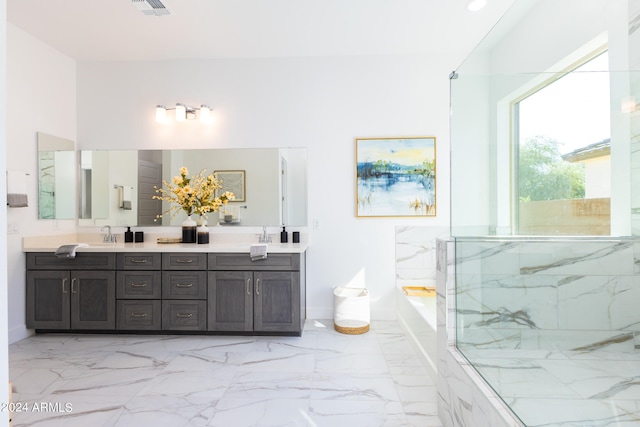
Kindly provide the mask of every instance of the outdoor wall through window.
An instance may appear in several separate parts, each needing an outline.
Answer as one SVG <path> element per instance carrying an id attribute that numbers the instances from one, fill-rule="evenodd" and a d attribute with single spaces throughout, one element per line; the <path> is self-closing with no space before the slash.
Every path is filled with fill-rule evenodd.
<path id="1" fill-rule="evenodd" d="M 610 128 L 610 81 L 607 50 L 600 49 L 564 72 L 554 75 L 515 101 L 512 108 L 514 149 L 513 153 L 514 165 L 513 169 L 514 218 L 516 234 L 541 236 L 564 235 L 610 235 L 611 165 Z"/>

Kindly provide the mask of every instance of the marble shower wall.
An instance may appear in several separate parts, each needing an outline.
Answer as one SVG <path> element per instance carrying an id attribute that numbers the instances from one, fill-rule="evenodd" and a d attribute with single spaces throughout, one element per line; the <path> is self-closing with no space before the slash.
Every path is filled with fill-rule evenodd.
<path id="1" fill-rule="evenodd" d="M 438 239 L 437 244 L 437 365 L 438 409 L 439 418 L 445 427 L 469 427 L 480 426 L 503 427 L 519 427 L 523 426 L 504 403 L 465 358 L 456 350 L 456 292 L 455 245 L 452 239 Z"/>
<path id="2" fill-rule="evenodd" d="M 456 292 L 458 317 L 457 342 L 460 349 L 504 349 L 606 351 L 627 352 L 635 351 L 636 337 L 640 331 L 640 243 L 631 241 L 565 241 L 543 240 L 539 241 L 461 240 L 456 240 Z"/>
<path id="3" fill-rule="evenodd" d="M 398 287 L 407 286 L 435 286 L 436 280 L 436 239 L 449 236 L 449 227 L 407 226 L 398 226 L 396 229 L 396 284 Z"/>

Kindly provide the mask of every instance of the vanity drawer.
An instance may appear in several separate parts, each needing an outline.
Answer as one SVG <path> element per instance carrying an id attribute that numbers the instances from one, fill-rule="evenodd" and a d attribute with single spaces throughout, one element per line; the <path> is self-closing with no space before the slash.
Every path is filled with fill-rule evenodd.
<path id="1" fill-rule="evenodd" d="M 202 331 L 206 330 L 206 316 L 207 302 L 203 300 L 162 300 L 162 330 L 185 330 Z"/>
<path id="2" fill-rule="evenodd" d="M 135 300 L 119 300 L 117 303 L 117 324 L 116 326 L 118 330 L 161 330 L 161 300 L 149 300 L 145 301 Z"/>
<path id="3" fill-rule="evenodd" d="M 162 299 L 206 299 L 207 295 L 207 271 L 162 271 Z"/>
<path id="4" fill-rule="evenodd" d="M 207 270 L 207 258 L 205 253 L 162 253 L 162 270 Z"/>
<path id="5" fill-rule="evenodd" d="M 161 253 L 117 253 L 117 270 L 161 270 Z"/>
<path id="6" fill-rule="evenodd" d="M 29 252 L 27 255 L 27 269 L 33 270 L 37 269 L 54 270 L 115 270 L 115 253 L 105 253 L 77 252 L 75 258 L 59 258 L 53 253 L 45 253 Z"/>
<path id="7" fill-rule="evenodd" d="M 161 271 L 117 271 L 116 296 L 119 299 L 160 299 L 162 287 L 161 284 Z"/>
<path id="8" fill-rule="evenodd" d="M 300 254 L 284 254 L 280 253 L 274 254 L 268 254 L 266 259 L 252 261 L 248 253 L 208 253 L 208 264 L 210 270 L 273 270 L 296 271 L 300 271 Z"/>

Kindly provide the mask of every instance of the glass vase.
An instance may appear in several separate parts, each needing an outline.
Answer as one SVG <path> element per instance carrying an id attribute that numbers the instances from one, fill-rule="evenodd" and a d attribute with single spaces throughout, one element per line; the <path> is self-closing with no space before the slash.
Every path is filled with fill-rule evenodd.
<path id="1" fill-rule="evenodd" d="M 197 226 L 196 222 L 192 218 L 189 214 L 182 224 L 182 243 L 196 243 L 196 226 Z"/>

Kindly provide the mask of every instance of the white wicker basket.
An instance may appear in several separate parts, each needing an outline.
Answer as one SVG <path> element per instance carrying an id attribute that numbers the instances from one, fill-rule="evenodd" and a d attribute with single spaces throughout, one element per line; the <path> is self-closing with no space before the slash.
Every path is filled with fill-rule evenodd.
<path id="1" fill-rule="evenodd" d="M 358 288 L 334 287 L 334 327 L 336 331 L 346 334 L 361 334 L 365 333 L 369 330 L 370 320 L 370 313 L 369 294 L 367 288 Z"/>

